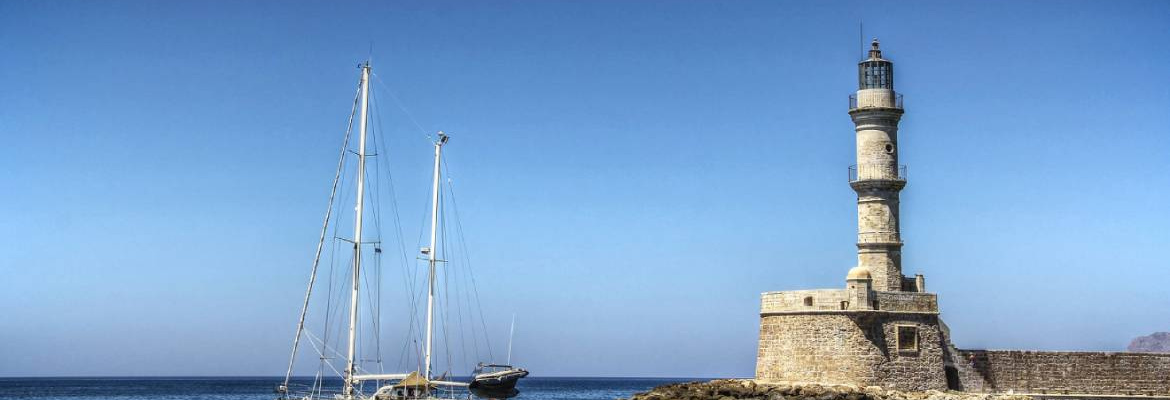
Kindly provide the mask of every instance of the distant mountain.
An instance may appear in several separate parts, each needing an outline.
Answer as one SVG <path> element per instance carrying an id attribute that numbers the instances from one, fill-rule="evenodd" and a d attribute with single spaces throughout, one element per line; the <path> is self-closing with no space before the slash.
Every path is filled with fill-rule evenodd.
<path id="1" fill-rule="evenodd" d="M 1170 353 L 1170 332 L 1157 332 L 1150 335 L 1138 337 L 1132 340 L 1127 351 L 1133 352 L 1156 353 Z"/>

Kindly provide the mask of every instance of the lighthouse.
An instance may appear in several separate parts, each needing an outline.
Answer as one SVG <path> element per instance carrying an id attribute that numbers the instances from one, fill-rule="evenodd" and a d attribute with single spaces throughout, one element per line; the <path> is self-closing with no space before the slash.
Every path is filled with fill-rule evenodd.
<path id="1" fill-rule="evenodd" d="M 1123 394 L 1170 399 L 1170 382 L 1166 379 L 1170 366 L 1170 355 L 1102 352 L 1062 352 L 958 349 L 951 340 L 949 328 L 941 321 L 937 295 L 926 291 L 924 276 L 905 277 L 902 271 L 899 211 L 899 194 L 906 184 L 906 170 L 898 161 L 898 126 L 904 111 L 901 96 L 894 89 L 893 62 L 883 58 L 877 39 L 858 65 L 858 90 L 850 96 L 849 114 L 856 127 L 856 164 L 849 167 L 849 182 L 857 195 L 858 229 L 858 263 L 845 274 L 843 288 L 781 290 L 761 293 L 760 326 L 755 378 L 757 383 L 840 385 L 863 387 L 875 386 L 906 391 L 950 390 L 989 393 L 1039 393 L 1038 397 L 1048 397 L 1056 387 L 1065 397 L 1086 398 Z"/>
<path id="2" fill-rule="evenodd" d="M 920 279 L 907 280 L 903 277 L 901 265 L 902 242 L 899 230 L 899 193 L 906 185 L 906 168 L 898 163 L 898 124 L 903 113 L 902 96 L 895 91 L 893 63 L 882 56 L 878 40 L 874 38 L 867 58 L 858 63 L 858 90 L 850 99 L 849 113 L 855 125 L 856 137 L 856 164 L 849 168 L 849 184 L 857 194 L 858 226 L 858 266 L 868 270 L 873 278 L 873 291 L 921 291 Z"/>
<path id="3" fill-rule="evenodd" d="M 939 319 L 937 295 L 925 291 L 925 280 L 919 275 L 908 279 L 902 274 L 901 261 L 902 242 L 899 230 L 899 194 L 906 184 L 905 168 L 898 161 L 898 125 L 903 113 L 901 97 L 894 89 L 893 63 L 883 58 L 877 39 L 858 65 L 858 90 L 850 95 L 849 114 L 855 124 L 856 144 L 856 163 L 849 167 L 848 181 L 857 194 L 858 230 L 858 263 L 844 275 L 844 288 L 789 290 L 763 293 L 761 297 L 761 320 L 756 375 L 758 381 L 879 386 L 903 390 L 937 390 L 956 389 L 957 365 L 944 327 Z"/>

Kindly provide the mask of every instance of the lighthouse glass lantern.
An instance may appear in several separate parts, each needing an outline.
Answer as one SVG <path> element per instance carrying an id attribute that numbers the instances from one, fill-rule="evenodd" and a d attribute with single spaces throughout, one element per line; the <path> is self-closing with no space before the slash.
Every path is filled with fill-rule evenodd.
<path id="1" fill-rule="evenodd" d="M 878 41 L 875 39 L 872 43 L 868 58 L 860 63 L 859 76 L 859 89 L 893 89 L 893 64 L 888 60 L 882 59 Z"/>

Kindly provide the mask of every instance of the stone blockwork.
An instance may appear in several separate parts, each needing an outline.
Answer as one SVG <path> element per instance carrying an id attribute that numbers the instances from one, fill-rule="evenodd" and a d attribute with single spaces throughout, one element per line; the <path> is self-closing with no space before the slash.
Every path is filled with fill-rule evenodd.
<path id="1" fill-rule="evenodd" d="M 943 338 L 936 315 L 923 313 L 899 313 L 875 311 L 839 312 L 826 313 L 786 314 L 766 315 L 762 317 L 757 362 L 756 379 L 765 382 L 808 382 L 879 386 L 901 390 L 946 390 L 947 384 L 943 366 Z M 899 343 L 899 334 L 914 336 Z"/>
<path id="2" fill-rule="evenodd" d="M 986 383 L 985 391 L 1046 394 L 1135 395 L 1170 396 L 1170 354 L 1094 352 L 999 351 L 975 350 L 960 350 L 960 357 L 982 376 Z"/>
<path id="3" fill-rule="evenodd" d="M 876 308 L 880 310 L 911 312 L 938 312 L 937 297 L 934 293 L 895 292 L 875 292 Z"/>
<path id="4" fill-rule="evenodd" d="M 843 289 L 820 289 L 818 290 L 801 290 L 778 292 L 768 292 L 763 294 L 761 298 L 761 313 L 767 313 L 794 311 L 819 311 L 842 310 L 841 302 L 848 300 L 848 292 Z"/>
<path id="5" fill-rule="evenodd" d="M 848 309 L 846 302 L 850 301 L 849 291 L 842 289 L 821 289 L 817 290 L 803 290 L 763 293 L 761 301 L 761 313 L 766 314 L 788 312 L 805 312 L 843 310 Z M 875 302 L 872 308 L 882 311 L 938 313 L 937 295 L 931 293 L 898 292 L 872 292 Z"/>

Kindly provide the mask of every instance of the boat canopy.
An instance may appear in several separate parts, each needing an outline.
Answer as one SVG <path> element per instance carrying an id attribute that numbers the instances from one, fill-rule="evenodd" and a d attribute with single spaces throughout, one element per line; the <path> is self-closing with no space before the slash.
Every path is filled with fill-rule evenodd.
<path id="1" fill-rule="evenodd" d="M 425 388 L 433 386 L 427 379 L 419 375 L 417 371 L 412 372 L 400 381 L 394 384 L 392 388 Z"/>

